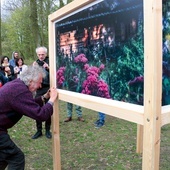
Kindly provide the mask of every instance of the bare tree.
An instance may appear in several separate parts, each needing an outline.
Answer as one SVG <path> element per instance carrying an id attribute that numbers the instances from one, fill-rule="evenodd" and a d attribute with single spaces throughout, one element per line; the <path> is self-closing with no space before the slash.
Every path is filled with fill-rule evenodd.
<path id="1" fill-rule="evenodd" d="M 64 4 L 63 0 L 59 0 L 60 3 L 59 8 L 63 7 L 64 5 Z"/>
<path id="2" fill-rule="evenodd" d="M 73 1 L 74 0 L 67 0 L 67 4 Z"/>
<path id="3" fill-rule="evenodd" d="M 39 36 L 38 31 L 39 33 L 38 21 L 37 8 L 37 4 L 36 0 L 30 0 L 30 11 L 31 9 L 30 16 L 30 22 L 32 30 L 33 37 L 34 41 L 33 40 L 34 44 L 35 47 L 39 45 Z"/>

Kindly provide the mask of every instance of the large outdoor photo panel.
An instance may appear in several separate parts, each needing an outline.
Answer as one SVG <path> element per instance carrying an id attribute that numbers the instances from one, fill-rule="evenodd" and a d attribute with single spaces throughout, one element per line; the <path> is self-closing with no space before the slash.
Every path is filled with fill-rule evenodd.
<path id="1" fill-rule="evenodd" d="M 163 14 L 163 20 L 162 18 L 163 24 L 163 69 L 162 86 L 162 105 L 169 105 L 170 103 L 170 0 L 163 0 L 163 6 L 162 4 L 163 10 L 162 8 Z"/>
<path id="2" fill-rule="evenodd" d="M 143 22 L 143 0 L 99 0 L 93 2 L 74 12 L 61 18 L 55 22 L 55 32 L 57 76 L 57 87 L 63 89 L 80 93 L 106 98 L 110 98 L 116 100 L 143 105 L 143 86 L 144 64 L 144 45 Z"/>

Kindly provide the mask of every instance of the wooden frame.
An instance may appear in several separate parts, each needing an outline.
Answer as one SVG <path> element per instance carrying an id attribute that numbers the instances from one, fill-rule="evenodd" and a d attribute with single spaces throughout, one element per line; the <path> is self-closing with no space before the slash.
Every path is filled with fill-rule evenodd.
<path id="1" fill-rule="evenodd" d="M 161 106 L 162 86 L 162 0 L 143 0 L 144 8 L 144 76 L 144 106 L 127 103 L 91 96 L 86 95 L 64 90 L 58 90 L 59 94 L 59 99 L 64 101 L 73 103 L 96 111 L 100 111 L 112 116 L 116 117 L 132 122 L 136 123 L 138 125 L 137 138 L 137 152 L 143 152 L 142 169 L 154 170 L 159 169 L 160 141 L 161 126 L 170 123 L 170 106 Z M 56 77 L 55 50 L 55 29 L 54 27 L 55 21 L 70 13 L 87 5 L 95 1 L 96 0 L 74 0 L 74 1 L 49 16 L 49 45 L 50 67 L 50 82 L 51 86 L 56 86 L 56 80 L 53 78 Z M 53 126 L 53 164 L 54 170 L 61 170 L 60 149 L 59 122 L 58 105 L 58 99 L 54 105 L 54 113 L 52 118 Z"/>

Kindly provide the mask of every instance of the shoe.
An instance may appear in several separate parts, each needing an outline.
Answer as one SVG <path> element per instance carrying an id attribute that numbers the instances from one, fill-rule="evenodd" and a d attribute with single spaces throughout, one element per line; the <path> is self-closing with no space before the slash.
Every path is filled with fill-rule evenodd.
<path id="1" fill-rule="evenodd" d="M 81 117 L 78 117 L 78 119 L 77 120 L 82 122 L 86 121 Z"/>
<path id="2" fill-rule="evenodd" d="M 67 119 L 63 121 L 66 122 L 72 121 L 72 117 L 67 117 L 69 118 L 65 118 Z"/>
<path id="3" fill-rule="evenodd" d="M 99 128 L 105 125 L 104 124 L 105 121 L 99 121 L 96 125 L 96 126 L 94 127 Z"/>
<path id="4" fill-rule="evenodd" d="M 36 139 L 40 137 L 41 135 L 42 137 L 42 131 L 37 131 L 32 137 L 32 139 Z"/>
<path id="5" fill-rule="evenodd" d="M 94 125 L 97 125 L 100 121 L 101 120 L 96 120 L 98 121 L 94 122 Z"/>
<path id="6" fill-rule="evenodd" d="M 52 137 L 51 132 L 50 131 L 46 131 L 46 133 L 45 134 L 48 139 L 51 139 Z"/>

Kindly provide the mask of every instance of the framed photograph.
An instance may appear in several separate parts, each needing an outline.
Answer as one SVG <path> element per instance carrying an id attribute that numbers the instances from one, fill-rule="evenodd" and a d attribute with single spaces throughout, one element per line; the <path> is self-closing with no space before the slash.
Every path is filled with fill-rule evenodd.
<path id="1" fill-rule="evenodd" d="M 161 106 L 170 104 L 163 103 L 162 88 L 162 80 L 164 76 L 163 63 L 169 68 L 169 24 L 169 2 L 158 0 L 150 1 L 146 0 L 75 0 L 49 16 L 49 48 L 50 64 L 51 84 L 57 86 L 59 93 L 59 100 L 65 101 L 119 118 L 138 124 L 137 135 L 137 152 L 143 152 L 143 161 L 142 168 L 154 167 L 158 170 L 159 162 L 160 134 L 161 126 L 170 123 L 170 106 Z M 57 106 L 54 111 L 54 122 L 58 122 L 54 126 L 54 132 L 58 131 L 59 127 L 59 121 Z M 60 166 L 60 161 L 59 156 L 54 158 L 54 166 Z M 54 141 L 54 148 L 59 153 L 58 145 Z M 58 139 L 59 131 L 56 136 L 55 139 Z"/>
<path id="2" fill-rule="evenodd" d="M 55 21 L 55 39 L 57 74 L 57 86 L 58 88 L 99 97 L 143 105 L 143 87 L 144 57 L 143 15 L 143 0 L 97 0 L 76 10 Z"/>

